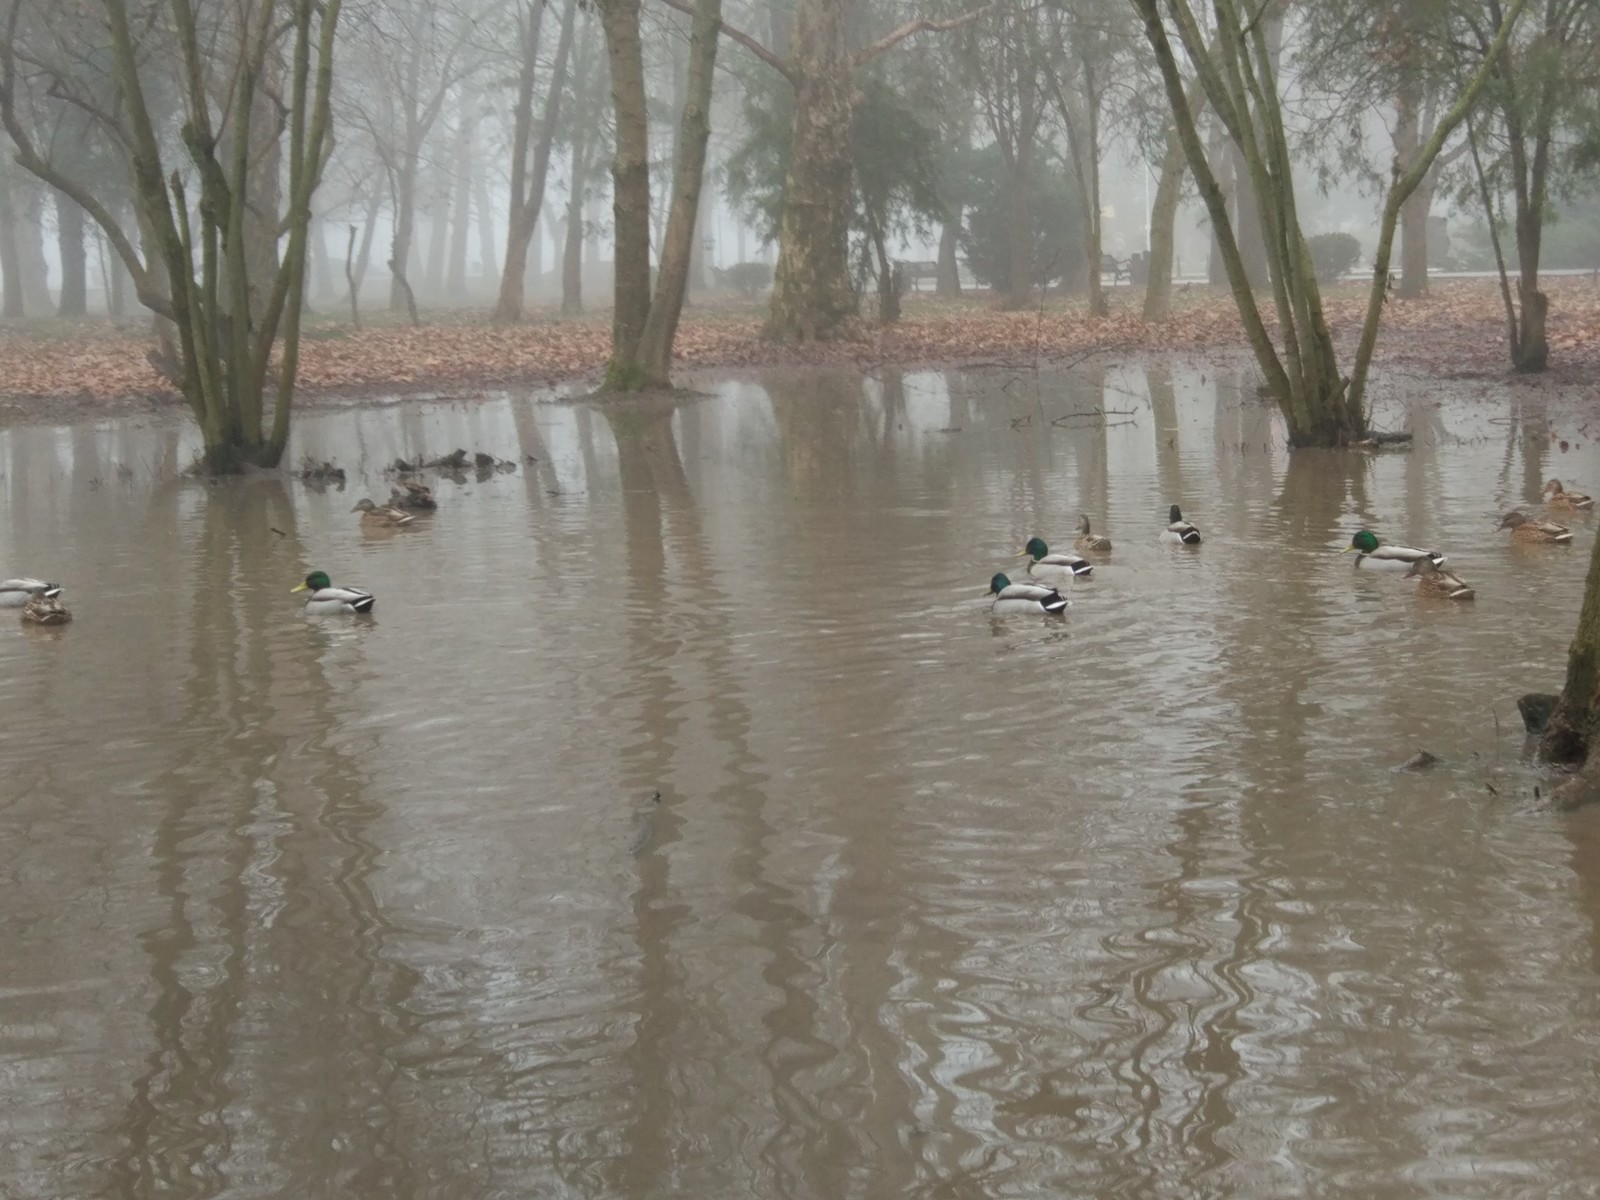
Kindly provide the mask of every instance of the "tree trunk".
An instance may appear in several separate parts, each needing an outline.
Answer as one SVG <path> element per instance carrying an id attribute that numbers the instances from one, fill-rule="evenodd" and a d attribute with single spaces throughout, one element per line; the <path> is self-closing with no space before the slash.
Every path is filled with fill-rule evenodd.
<path id="1" fill-rule="evenodd" d="M 24 279 L 19 245 L 17 212 L 15 207 L 13 186 L 3 166 L 0 166 L 0 319 L 19 320 L 25 316 Z"/>
<path id="2" fill-rule="evenodd" d="M 1148 270 L 1142 318 L 1149 323 L 1164 323 L 1170 315 L 1175 253 L 1175 225 L 1187 169 L 1181 140 L 1175 128 L 1169 130 L 1150 216 Z"/>
<path id="3" fill-rule="evenodd" d="M 843 322 L 856 313 L 857 301 L 848 266 L 848 226 L 851 209 L 851 127 L 858 94 L 853 78 L 853 62 L 846 44 L 846 0 L 801 0 L 795 17 L 792 61 L 795 92 L 790 161 L 785 183 L 779 227 L 779 252 L 766 334 L 778 340 L 811 341 L 832 339 Z"/>
<path id="4" fill-rule="evenodd" d="M 1425 184 L 1416 190 L 1401 209 L 1401 277 L 1398 289 L 1399 297 L 1414 298 L 1427 292 L 1427 218 L 1431 203 L 1431 187 Z M 1393 139 L 1396 163 L 1403 168 L 1414 161 L 1421 142 L 1422 83 L 1415 73 L 1408 72 L 1396 95 L 1396 121 Z"/>
<path id="5" fill-rule="evenodd" d="M 584 165 L 576 148 L 571 174 L 571 189 L 567 203 L 567 214 L 564 226 L 562 265 L 562 291 L 560 311 L 563 316 L 580 316 L 583 311 L 582 289 L 584 228 L 583 209 L 584 199 L 583 190 L 586 185 Z"/>
<path id="6" fill-rule="evenodd" d="M 1229 150 L 1226 132 L 1220 119 L 1213 118 L 1208 125 L 1207 155 L 1217 183 L 1223 204 L 1230 211 L 1237 211 L 1233 203 L 1236 190 L 1236 181 L 1233 169 L 1233 158 Z M 1208 287 L 1215 288 L 1228 286 L 1227 274 L 1221 250 L 1221 236 L 1216 222 L 1214 218 L 1210 222 L 1210 235 L 1207 264 Z"/>
<path id="7" fill-rule="evenodd" d="M 1245 274 L 1253 290 L 1260 291 L 1269 283 L 1266 242 L 1263 232 L 1260 206 L 1242 150 L 1235 146 L 1231 152 L 1235 202 L 1233 224 L 1238 250 Z"/>
<path id="8" fill-rule="evenodd" d="M 307 290 L 312 297 L 324 297 L 332 293 L 330 256 L 328 250 L 326 236 L 327 221 L 319 215 L 314 217 L 310 239 L 310 286 Z"/>
<path id="9" fill-rule="evenodd" d="M 942 299 L 958 299 L 962 296 L 957 254 L 962 215 L 959 210 L 942 223 L 938 251 L 935 295 Z"/>
<path id="10" fill-rule="evenodd" d="M 696 0 L 683 105 L 675 151 L 675 165 L 670 209 L 662 240 L 658 277 L 637 355 L 646 386 L 669 388 L 672 350 L 686 292 L 694 250 L 704 174 L 717 49 L 720 38 L 721 0 Z"/>
<path id="11" fill-rule="evenodd" d="M 442 166 L 438 166 L 431 173 L 429 209 L 429 233 L 428 250 L 423 277 L 424 294 L 437 298 L 443 292 L 446 252 L 449 235 L 449 211 L 452 188 L 451 180 Z"/>
<path id="12" fill-rule="evenodd" d="M 453 172 L 450 237 L 445 285 L 445 295 L 456 303 L 466 298 L 466 278 L 467 250 L 471 210 L 471 192 L 474 169 L 474 151 L 476 135 L 478 98 L 475 87 L 468 87 L 460 100 Z"/>
<path id="13" fill-rule="evenodd" d="M 1018 148 L 1012 160 L 1008 183 L 1008 269 L 1007 292 L 1002 306 L 1009 310 L 1018 310 L 1029 307 L 1033 272 L 1032 251 L 1033 242 L 1028 200 L 1031 148 L 1025 145 Z"/>
<path id="14" fill-rule="evenodd" d="M 395 176 L 393 195 L 395 214 L 389 258 L 391 273 L 389 308 L 393 313 L 415 308 L 415 301 L 406 279 L 413 238 L 415 216 L 416 154 L 406 154 Z"/>
<path id="15" fill-rule="evenodd" d="M 598 0 L 607 44 L 615 129 L 613 162 L 614 290 L 612 355 L 605 378 L 608 388 L 635 390 L 640 381 L 639 349 L 650 307 L 650 201 L 648 113 L 640 32 L 640 0 Z"/>
<path id="16" fill-rule="evenodd" d="M 69 197 L 57 191 L 54 195 L 57 218 L 58 244 L 62 272 L 57 314 L 63 317 L 83 317 L 87 315 L 87 256 L 84 238 L 84 213 L 80 206 Z"/>
<path id="17" fill-rule="evenodd" d="M 1582 762 L 1589 757 L 1591 742 L 1600 723 L 1600 539 L 1592 550 L 1578 625 L 1569 650 L 1566 677 L 1560 700 L 1541 737 L 1540 751 L 1552 761 L 1564 763 Z"/>
<path id="18" fill-rule="evenodd" d="M 1519 329 L 1513 357 L 1513 367 L 1516 372 L 1530 374 L 1543 372 L 1548 367 L 1549 349 L 1546 334 L 1548 298 L 1539 288 L 1539 262 L 1541 250 L 1543 212 L 1533 204 L 1525 204 L 1519 191 L 1516 218 L 1518 257 L 1518 297 L 1520 304 Z"/>
<path id="19" fill-rule="evenodd" d="M 489 195 L 484 173 L 480 172 L 474 179 L 474 208 L 477 214 L 480 266 L 485 288 L 498 292 L 499 280 L 498 262 L 496 254 L 497 241 L 494 226 L 493 211 L 489 203 Z"/>
<path id="20" fill-rule="evenodd" d="M 514 120 L 507 241 L 494 320 L 503 324 L 521 320 L 524 306 L 528 249 L 542 206 L 550 158 L 557 131 L 561 103 L 574 36 L 577 0 L 567 0 L 563 12 L 557 48 L 531 168 L 531 183 L 524 193 L 529 137 L 533 128 L 532 107 L 542 5 L 525 17 L 523 62 L 520 67 L 518 100 Z"/>

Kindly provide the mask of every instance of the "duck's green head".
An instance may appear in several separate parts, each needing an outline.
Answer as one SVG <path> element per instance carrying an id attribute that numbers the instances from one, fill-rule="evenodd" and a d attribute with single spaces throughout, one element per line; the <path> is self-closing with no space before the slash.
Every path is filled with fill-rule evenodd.
<path id="1" fill-rule="evenodd" d="M 1031 557 L 1035 562 L 1047 556 L 1049 552 L 1047 544 L 1040 538 L 1036 536 L 1030 539 L 1017 557 Z"/>
<path id="2" fill-rule="evenodd" d="M 1341 552 L 1357 552 L 1363 554 L 1373 554 L 1379 547 L 1380 543 L 1376 534 L 1369 530 L 1363 529 L 1353 535 L 1350 545 Z"/>
<path id="3" fill-rule="evenodd" d="M 309 590 L 314 591 L 332 587 L 329 575 L 319 569 L 307 575 L 303 582 L 291 589 L 291 592 L 299 592 Z"/>
<path id="4" fill-rule="evenodd" d="M 994 594 L 998 594 L 1012 584 L 1009 579 L 1004 573 L 997 573 L 992 577 L 989 589 L 989 593 Z"/>

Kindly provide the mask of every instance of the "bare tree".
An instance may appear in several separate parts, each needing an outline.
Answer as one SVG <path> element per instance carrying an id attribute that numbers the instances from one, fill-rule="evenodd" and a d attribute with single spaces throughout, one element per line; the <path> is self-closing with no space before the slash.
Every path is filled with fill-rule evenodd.
<path id="1" fill-rule="evenodd" d="M 72 199 L 100 226 L 129 271 L 141 303 L 174 324 L 179 347 L 176 380 L 201 427 L 207 467 L 217 472 L 278 463 L 287 440 L 297 362 L 311 204 L 327 147 L 334 41 L 342 0 L 263 0 L 199 10 L 186 0 L 164 0 L 154 14 L 131 8 L 126 0 L 95 0 L 109 52 L 110 77 L 83 77 L 73 56 L 22 55 L 19 46 L 79 48 L 94 31 L 87 9 L 67 9 L 44 0 L 13 0 L 0 52 L 0 119 L 13 140 L 20 165 Z M 130 176 L 139 229 L 128 230 L 88 184 L 34 141 L 18 112 L 27 95 L 46 87 L 89 113 L 119 149 Z M 279 144 L 287 178 L 287 210 L 269 220 L 288 240 L 268 279 L 252 275 L 245 217 L 264 148 L 264 130 Z M 162 140 L 151 95 L 160 87 L 174 88 L 184 112 L 181 156 Z M 275 382 L 271 423 L 266 422 L 265 396 Z M 20 39 L 24 27 L 43 35 L 31 44 Z M 170 77 L 157 69 L 175 63 Z"/>

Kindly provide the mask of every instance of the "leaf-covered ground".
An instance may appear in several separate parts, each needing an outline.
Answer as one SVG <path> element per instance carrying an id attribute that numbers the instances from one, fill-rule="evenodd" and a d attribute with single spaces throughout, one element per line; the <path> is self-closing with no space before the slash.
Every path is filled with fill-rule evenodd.
<path id="1" fill-rule="evenodd" d="M 1239 348 L 1245 341 L 1231 297 L 1191 286 L 1177 290 L 1173 319 L 1161 326 L 1146 325 L 1139 316 L 1140 293 L 1116 288 L 1111 316 L 1091 320 L 1068 298 L 1048 300 L 1042 309 L 1007 314 L 981 295 L 953 305 L 911 296 L 903 321 L 885 330 L 863 320 L 846 339 L 824 345 L 782 346 L 761 340 L 759 307 L 696 307 L 686 311 L 676 349 L 683 368 L 821 364 L 866 366 L 974 362 L 1043 362 L 1100 347 L 1118 352 Z M 442 313 L 421 329 L 382 323 L 358 331 L 332 322 L 312 324 L 302 345 L 299 388 L 306 396 L 428 391 L 459 392 L 594 379 L 605 363 L 610 335 L 608 313 L 565 322 L 541 318 L 516 327 L 493 326 L 479 312 Z M 140 334 L 99 325 L 48 322 L 0 332 L 0 410 L 14 416 L 66 416 L 176 399 L 146 358 L 150 342 Z M 1503 303 L 1493 280 L 1438 283 L 1426 299 L 1389 301 L 1379 345 L 1379 359 L 1451 377 L 1498 375 L 1508 370 Z M 1563 379 L 1600 377 L 1600 285 L 1586 277 L 1549 280 L 1551 364 Z M 1346 287 L 1327 298 L 1329 322 L 1343 346 L 1352 347 L 1365 304 L 1365 292 Z"/>

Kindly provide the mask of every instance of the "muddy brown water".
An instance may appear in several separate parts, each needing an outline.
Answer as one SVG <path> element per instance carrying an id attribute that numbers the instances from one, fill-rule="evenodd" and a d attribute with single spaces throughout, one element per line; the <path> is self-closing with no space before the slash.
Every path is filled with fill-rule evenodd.
<path id="1" fill-rule="evenodd" d="M 1557 683 L 1596 529 L 1580 519 L 1572 550 L 1516 552 L 1490 526 L 1550 475 L 1600 486 L 1600 455 L 1537 401 L 1489 397 L 1418 405 L 1411 454 L 1288 456 L 1271 415 L 1231 373 L 1159 364 L 1080 373 L 770 377 L 679 404 L 600 409 L 521 398 L 305 413 L 297 446 L 353 471 L 344 491 L 270 479 L 210 485 L 175 478 L 194 447 L 182 426 L 147 422 L 0 432 L 0 570 L 62 579 L 76 622 L 46 633 L 0 622 L 0 1196 L 353 1197 L 1589 1196 L 1600 1161 L 1600 817 L 1543 810 L 1512 700 Z M 1080 511 L 1117 542 L 1064 621 L 989 618 L 979 594 L 1030 533 L 1066 546 Z M 393 538 L 364 538 L 350 509 L 389 461 L 461 446 L 537 462 L 486 479 L 438 480 L 439 512 Z M 1421 601 L 1397 578 L 1356 573 L 1336 551 L 1361 524 L 1446 552 L 1480 595 L 1470 608 Z M 313 566 L 378 594 L 374 620 L 305 618 L 288 589 Z M 1156 543 L 1172 501 L 1206 533 L 1197 552 Z M 1428 773 L 1393 771 L 1419 747 L 1444 760 Z"/>

